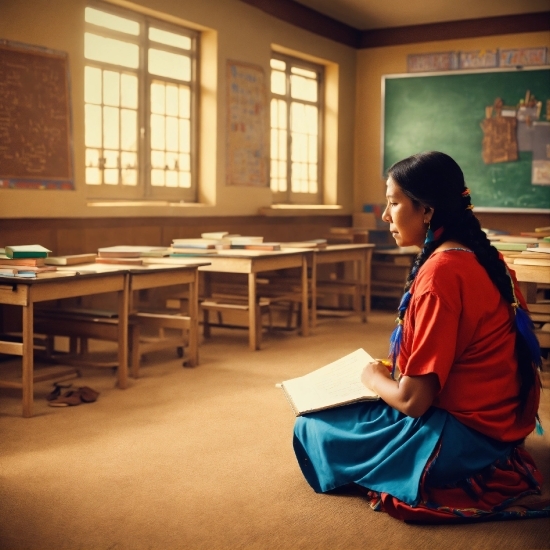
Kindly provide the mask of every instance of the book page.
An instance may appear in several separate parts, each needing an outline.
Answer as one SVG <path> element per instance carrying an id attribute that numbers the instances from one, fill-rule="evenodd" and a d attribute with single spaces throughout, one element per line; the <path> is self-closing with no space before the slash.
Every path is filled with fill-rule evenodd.
<path id="1" fill-rule="evenodd" d="M 297 415 L 307 412 L 328 408 L 365 399 L 375 399 L 379 397 L 362 383 L 360 377 L 365 364 L 374 360 L 364 349 L 359 349 L 341 358 L 304 376 L 285 381 L 281 385 L 294 408 Z"/>

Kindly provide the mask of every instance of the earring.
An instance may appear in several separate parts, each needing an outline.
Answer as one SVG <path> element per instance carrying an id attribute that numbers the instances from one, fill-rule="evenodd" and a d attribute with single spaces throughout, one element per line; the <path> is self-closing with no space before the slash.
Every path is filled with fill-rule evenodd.
<path id="1" fill-rule="evenodd" d="M 428 222 L 427 221 L 428 225 L 426 232 L 426 235 L 424 243 L 425 245 L 428 244 L 434 240 L 434 234 L 430 227 L 430 223 Z"/>

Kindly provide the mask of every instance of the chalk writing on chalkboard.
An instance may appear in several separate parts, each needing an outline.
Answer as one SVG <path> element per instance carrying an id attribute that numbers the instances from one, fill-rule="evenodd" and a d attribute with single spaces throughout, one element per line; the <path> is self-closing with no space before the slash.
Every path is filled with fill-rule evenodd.
<path id="1" fill-rule="evenodd" d="M 68 62 L 66 53 L 0 40 L 0 188 L 74 189 L 73 175 Z"/>
<path id="2" fill-rule="evenodd" d="M 227 185 L 267 186 L 267 170 L 265 146 L 266 142 L 265 129 L 266 109 L 265 77 L 262 67 L 232 61 L 228 61 L 227 70 L 228 101 L 227 112 Z"/>

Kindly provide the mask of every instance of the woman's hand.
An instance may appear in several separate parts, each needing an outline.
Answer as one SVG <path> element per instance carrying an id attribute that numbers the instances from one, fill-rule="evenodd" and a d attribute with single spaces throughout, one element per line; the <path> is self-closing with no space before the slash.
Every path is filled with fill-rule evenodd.
<path id="1" fill-rule="evenodd" d="M 361 379 L 362 383 L 368 388 L 375 391 L 373 387 L 375 380 L 378 375 L 381 375 L 391 380 L 390 370 L 388 370 L 388 366 L 381 361 L 375 361 L 367 363 L 362 372 Z"/>
<path id="2" fill-rule="evenodd" d="M 439 381 L 437 375 L 432 373 L 420 376 L 401 376 L 398 381 L 393 380 L 387 367 L 382 361 L 368 362 L 362 372 L 361 379 L 362 383 L 378 395 L 390 406 L 411 417 L 418 417 L 423 415 L 432 404 L 439 390 Z"/>

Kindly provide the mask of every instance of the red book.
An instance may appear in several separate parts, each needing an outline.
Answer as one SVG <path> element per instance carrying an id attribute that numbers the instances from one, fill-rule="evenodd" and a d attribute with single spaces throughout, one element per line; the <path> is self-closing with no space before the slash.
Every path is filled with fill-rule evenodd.
<path id="1" fill-rule="evenodd" d="M 0 257 L 0 265 L 11 266 L 9 267 L 25 266 L 29 266 L 40 267 L 45 265 L 45 258 L 17 258 L 13 259 L 5 257 Z"/>

